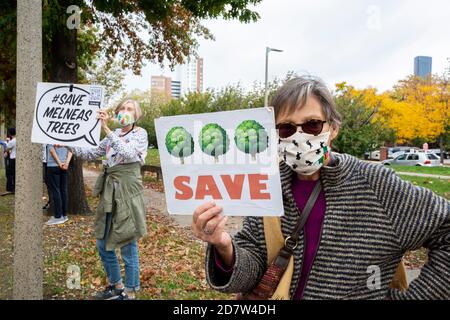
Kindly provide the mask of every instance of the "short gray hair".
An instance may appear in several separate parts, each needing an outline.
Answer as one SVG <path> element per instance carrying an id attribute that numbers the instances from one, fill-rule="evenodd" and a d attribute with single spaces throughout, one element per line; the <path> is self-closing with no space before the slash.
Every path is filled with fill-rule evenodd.
<path id="1" fill-rule="evenodd" d="M 142 116 L 142 111 L 138 102 L 137 101 L 132 99 L 127 98 L 124 100 L 115 107 L 114 112 L 116 115 L 118 114 L 121 107 L 129 103 L 133 104 L 135 108 L 135 115 L 136 115 L 135 119 L 136 123 Z"/>
<path id="2" fill-rule="evenodd" d="M 295 110 L 304 106 L 308 98 L 312 95 L 319 100 L 326 118 L 326 119 L 333 128 L 339 128 L 341 121 L 341 116 L 338 111 L 332 94 L 324 82 L 320 78 L 311 76 L 301 76 L 290 79 L 278 89 L 271 101 L 271 105 L 274 107 L 276 119 L 281 114 L 294 112 Z"/>

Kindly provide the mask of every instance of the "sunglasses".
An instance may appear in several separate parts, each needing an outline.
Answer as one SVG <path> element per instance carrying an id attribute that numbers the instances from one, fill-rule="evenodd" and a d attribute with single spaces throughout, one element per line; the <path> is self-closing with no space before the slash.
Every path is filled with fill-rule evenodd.
<path id="1" fill-rule="evenodd" d="M 279 137 L 284 139 L 289 137 L 293 135 L 298 131 L 298 127 L 301 127 L 302 132 L 313 135 L 317 136 L 322 132 L 324 123 L 328 121 L 318 120 L 310 120 L 302 124 L 297 124 L 288 122 L 275 125 L 278 132 Z"/>

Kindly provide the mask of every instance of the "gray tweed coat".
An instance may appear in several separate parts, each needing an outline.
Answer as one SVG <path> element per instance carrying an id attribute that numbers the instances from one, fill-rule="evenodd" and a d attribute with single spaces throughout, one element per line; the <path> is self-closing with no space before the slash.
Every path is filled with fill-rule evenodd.
<path id="1" fill-rule="evenodd" d="M 333 165 L 321 168 L 321 179 L 326 201 L 326 209 L 319 247 L 304 292 L 304 299 L 382 299 L 386 297 L 393 299 L 450 299 L 450 206 L 448 201 L 426 189 L 401 180 L 393 171 L 380 165 L 363 162 L 349 155 L 333 153 Z M 206 252 L 206 278 L 212 288 L 224 292 L 234 293 L 250 291 L 259 281 L 267 267 L 263 219 L 259 217 L 246 217 L 242 229 L 233 239 L 235 251 L 235 263 L 231 277 L 224 279 L 217 271 L 210 245 Z M 423 246 L 429 249 L 428 261 L 423 268 L 419 277 L 411 283 L 409 288 L 405 293 L 388 287 L 404 253 L 408 250 L 414 250 Z M 291 183 L 294 172 L 285 164 L 281 162 L 280 167 L 285 215 L 281 220 L 284 237 L 289 236 L 295 225 L 299 214 L 291 189 Z M 297 286 L 302 266 L 303 244 L 303 232 L 294 255 L 294 273 L 290 290 L 292 298 Z M 378 289 L 367 285 L 369 277 L 374 274 L 370 266 L 379 266 L 382 285 Z"/>

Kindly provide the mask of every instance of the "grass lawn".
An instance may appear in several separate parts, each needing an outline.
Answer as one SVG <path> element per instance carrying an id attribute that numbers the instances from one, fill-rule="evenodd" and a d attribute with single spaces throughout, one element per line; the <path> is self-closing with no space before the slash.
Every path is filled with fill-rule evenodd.
<path id="1" fill-rule="evenodd" d="M 404 180 L 412 182 L 415 185 L 427 188 L 431 190 L 437 194 L 450 200 L 450 175 L 448 179 L 441 179 L 422 177 L 408 176 L 399 174 L 399 176 Z"/>
<path id="2" fill-rule="evenodd" d="M 148 165 L 151 165 L 160 166 L 160 162 L 159 153 L 158 149 L 148 149 L 147 155 L 145 163 Z"/>
<path id="3" fill-rule="evenodd" d="M 0 196 L 0 300 L 8 299 L 12 297 L 13 277 L 13 258 L 12 254 L 13 250 L 13 225 L 14 196 L 10 195 L 5 196 Z M 2 168 L 0 171 L 0 193 L 5 192 L 5 172 Z"/>
<path id="4" fill-rule="evenodd" d="M 188 299 L 200 300 L 219 299 L 234 299 L 233 295 L 222 294 L 211 289 L 205 281 L 204 260 L 205 244 L 193 238 L 189 230 L 179 227 L 168 217 L 149 211 L 147 215 L 147 224 L 148 234 L 139 241 L 141 281 L 141 290 L 138 294 L 138 299 L 173 299 L 177 300 Z M 44 288 L 44 299 L 91 299 L 95 292 L 103 288 L 106 284 L 106 277 L 97 252 L 93 231 L 95 216 L 83 216 L 69 215 L 70 220 L 62 225 L 52 226 L 45 226 L 44 223 L 49 217 L 43 214 Z M 13 272 L 14 195 L 0 196 L 0 300 L 12 298 Z M 79 266 L 81 273 L 80 289 L 69 289 L 66 284 L 67 278 L 67 268 L 72 265 Z M 0 169 L 0 193 L 5 190 L 5 182 L 4 171 Z M 97 198 L 88 197 L 88 202 L 93 210 L 99 202 Z M 91 194 L 91 190 L 87 187 L 87 194 Z"/>
<path id="5" fill-rule="evenodd" d="M 387 167 L 392 169 L 397 172 L 405 172 L 420 173 L 427 174 L 442 175 L 446 175 L 450 176 L 450 166 L 434 167 L 411 166 L 399 166 L 393 165 L 391 166 L 387 166 Z"/>

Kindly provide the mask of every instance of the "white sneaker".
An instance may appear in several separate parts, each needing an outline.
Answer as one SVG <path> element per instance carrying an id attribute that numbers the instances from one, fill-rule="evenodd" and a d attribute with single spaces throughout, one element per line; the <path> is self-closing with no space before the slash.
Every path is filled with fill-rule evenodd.
<path id="1" fill-rule="evenodd" d="M 62 217 L 64 221 L 62 222 L 65 222 L 69 220 L 68 216 L 64 216 Z"/>
<path id="2" fill-rule="evenodd" d="M 64 217 L 59 218 L 51 217 L 46 223 L 46 225 L 55 225 L 64 223 L 67 220 L 64 220 Z"/>

